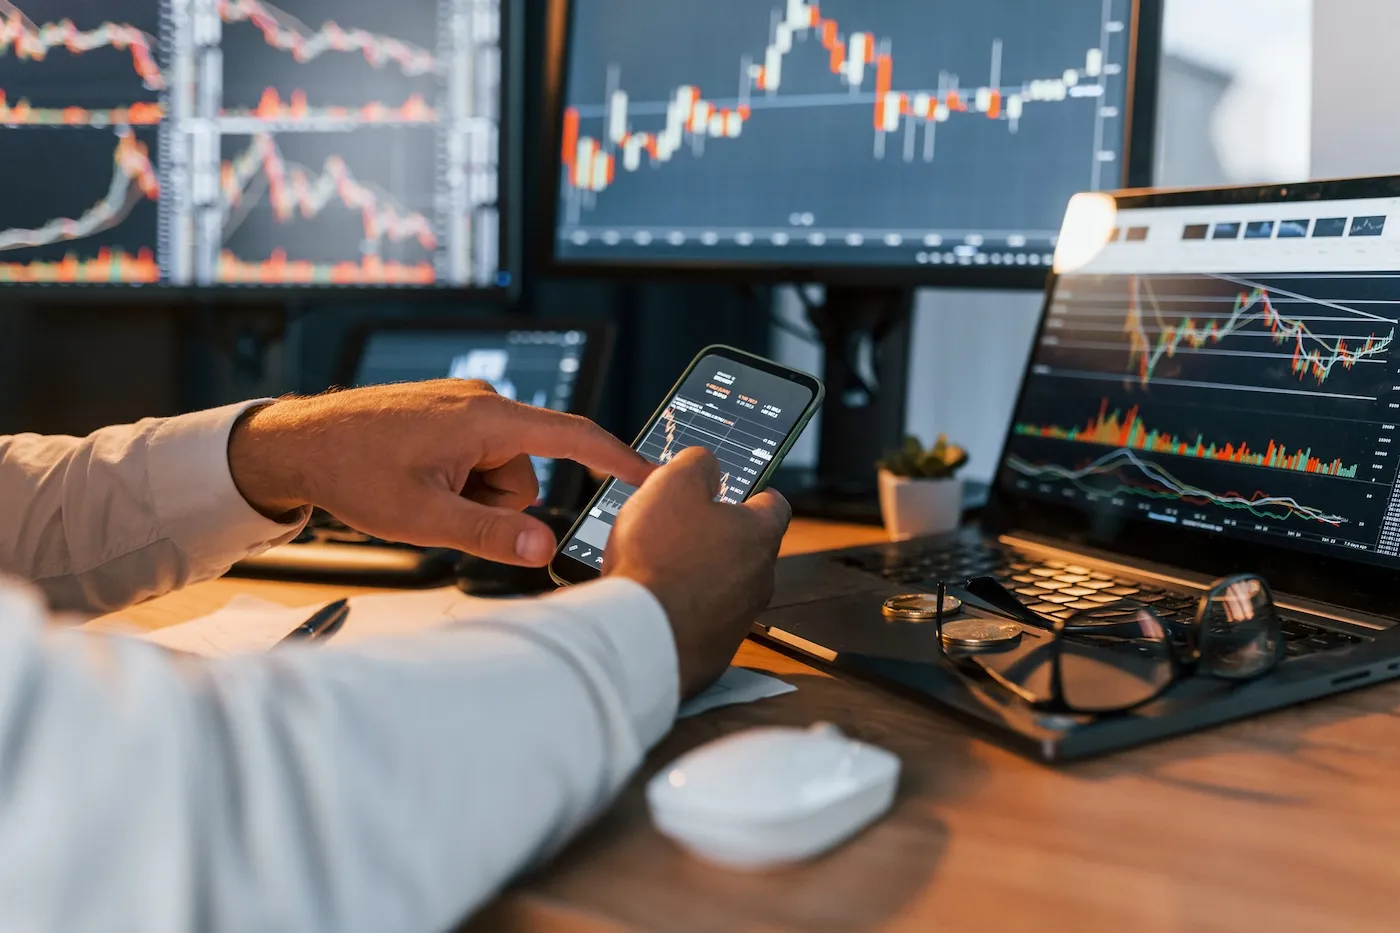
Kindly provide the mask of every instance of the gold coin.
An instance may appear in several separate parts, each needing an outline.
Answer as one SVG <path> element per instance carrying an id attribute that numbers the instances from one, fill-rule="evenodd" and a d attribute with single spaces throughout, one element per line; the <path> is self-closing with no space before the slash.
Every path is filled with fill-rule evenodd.
<path id="1" fill-rule="evenodd" d="M 967 648 L 984 648 L 1005 646 L 1019 639 L 1023 630 L 1018 623 L 986 618 L 969 618 L 945 622 L 942 628 L 942 637 L 945 645 Z"/>
<path id="2" fill-rule="evenodd" d="M 918 593 L 897 596 L 887 599 L 882 606 L 882 611 L 887 617 L 903 621 L 933 621 L 937 615 L 937 598 L 935 594 Z M 945 618 L 960 611 L 962 607 L 962 601 L 955 596 L 944 595 L 943 608 Z"/>

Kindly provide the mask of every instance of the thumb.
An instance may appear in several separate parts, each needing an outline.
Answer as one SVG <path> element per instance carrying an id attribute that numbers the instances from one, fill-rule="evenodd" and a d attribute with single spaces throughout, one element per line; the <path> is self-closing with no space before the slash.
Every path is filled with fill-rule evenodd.
<path id="1" fill-rule="evenodd" d="M 663 496 L 703 495 L 707 499 L 714 499 L 718 492 L 721 475 L 721 467 L 715 455 L 703 447 L 693 446 L 679 451 L 667 464 L 656 471 L 643 485 L 643 490 L 651 490 L 651 494 Z"/>
<path id="2" fill-rule="evenodd" d="M 791 505 L 777 490 L 769 489 L 755 495 L 741 506 L 756 517 L 766 533 L 770 534 L 773 540 L 780 540 L 786 532 L 792 516 Z"/>
<path id="3" fill-rule="evenodd" d="M 417 530 L 420 545 L 455 548 L 494 562 L 523 566 L 543 566 L 549 562 L 557 545 L 552 529 L 539 520 L 515 510 L 484 505 L 446 491 L 426 498 L 418 513 Z"/>

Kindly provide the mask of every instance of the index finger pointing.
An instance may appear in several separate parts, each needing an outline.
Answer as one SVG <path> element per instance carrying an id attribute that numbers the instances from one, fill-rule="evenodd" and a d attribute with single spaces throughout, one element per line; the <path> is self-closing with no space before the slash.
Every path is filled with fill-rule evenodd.
<path id="1" fill-rule="evenodd" d="M 595 471 L 612 475 L 632 485 L 639 485 L 654 471 L 655 466 L 611 434 L 587 418 L 513 403 L 507 413 L 509 437 L 519 452 L 541 457 L 569 459 L 578 462 Z"/>

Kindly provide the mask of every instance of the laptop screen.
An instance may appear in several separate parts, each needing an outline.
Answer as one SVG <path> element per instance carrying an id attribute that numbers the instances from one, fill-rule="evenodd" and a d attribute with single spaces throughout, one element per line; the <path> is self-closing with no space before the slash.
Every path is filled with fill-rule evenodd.
<path id="1" fill-rule="evenodd" d="M 366 338 L 354 375 L 354 385 L 361 386 L 449 377 L 485 380 L 504 396 L 530 405 L 561 411 L 571 410 L 589 335 L 583 330 L 538 330 L 444 329 L 388 329 L 371 332 Z M 534 463 L 539 483 L 539 502 L 546 501 L 554 471 L 554 461 L 536 458 Z"/>
<path id="2" fill-rule="evenodd" d="M 1400 354 L 1394 352 L 1400 308 L 1400 199 L 1314 200 L 1174 206 L 1170 194 L 1138 199 L 1083 194 L 1072 203 L 1058 242 L 1053 285 L 997 477 L 1000 495 L 1058 505 L 1061 514 L 1079 514 L 1088 537 L 1109 541 L 1170 526 L 1170 534 L 1256 542 L 1400 568 L 1400 499 L 1396 486 L 1400 438 Z M 1155 200 L 1168 206 L 1133 207 L 1134 200 Z"/>

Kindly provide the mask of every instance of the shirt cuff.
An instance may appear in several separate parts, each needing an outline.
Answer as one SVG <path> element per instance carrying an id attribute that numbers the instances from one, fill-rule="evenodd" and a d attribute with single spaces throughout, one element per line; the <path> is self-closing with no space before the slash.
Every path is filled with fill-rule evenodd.
<path id="1" fill-rule="evenodd" d="M 549 597 L 546 602 L 564 609 L 568 614 L 587 616 L 596 631 L 605 635 L 622 676 L 621 686 L 631 718 L 643 747 L 650 748 L 668 732 L 674 722 L 679 703 L 679 680 L 678 657 L 667 613 L 652 593 L 639 583 L 625 578 L 607 578 L 588 584 L 566 588 Z"/>
<path id="2" fill-rule="evenodd" d="M 251 401 L 162 420 L 151 436 L 148 451 L 148 474 L 156 515 L 163 533 L 196 563 L 229 564 L 289 540 L 300 532 L 311 512 L 303 508 L 291 522 L 278 522 L 265 517 L 251 507 L 234 484 L 228 464 L 228 444 L 231 431 L 238 418 L 251 407 L 271 403 L 271 399 Z"/>

